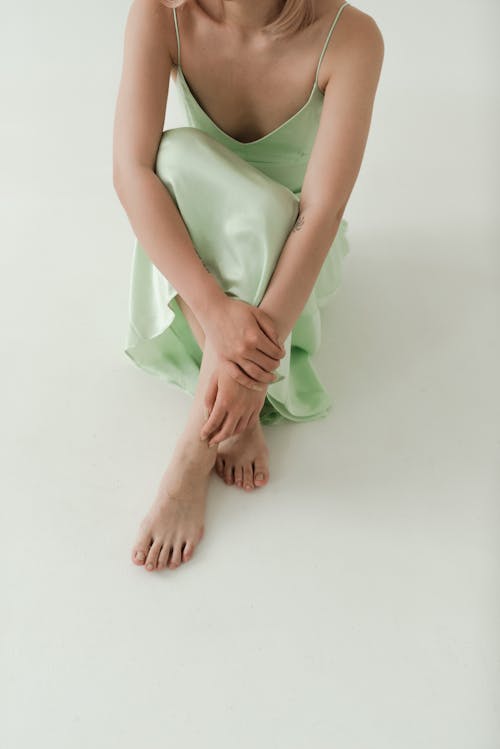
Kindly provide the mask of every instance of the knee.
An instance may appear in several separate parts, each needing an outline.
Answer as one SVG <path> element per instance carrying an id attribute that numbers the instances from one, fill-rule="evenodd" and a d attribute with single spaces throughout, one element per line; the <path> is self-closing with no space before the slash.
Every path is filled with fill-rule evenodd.
<path id="1" fill-rule="evenodd" d="M 197 154 L 199 147 L 200 139 L 204 136 L 203 132 L 196 128 L 188 126 L 184 127 L 171 128 L 164 131 L 160 141 L 156 156 L 155 173 L 165 182 L 173 175 L 185 171 L 192 172 L 194 164 L 198 163 Z"/>

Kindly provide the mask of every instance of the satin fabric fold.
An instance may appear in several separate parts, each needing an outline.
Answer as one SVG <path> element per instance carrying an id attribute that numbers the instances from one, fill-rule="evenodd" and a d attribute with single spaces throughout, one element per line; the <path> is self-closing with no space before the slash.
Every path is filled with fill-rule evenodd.
<path id="1" fill-rule="evenodd" d="M 209 134 L 195 127 L 188 126 L 164 130 L 157 153 L 155 171 L 168 190 L 181 214 L 197 253 L 209 272 L 213 274 L 227 295 L 257 306 L 263 297 L 285 242 L 296 220 L 299 210 L 300 192 L 294 192 Z M 202 353 L 176 300 L 177 291 L 154 265 L 136 239 L 133 252 L 129 299 L 129 324 L 125 352 L 142 369 L 175 385 L 193 395 L 196 387 Z M 340 284 L 342 260 L 349 248 L 345 234 L 348 223 L 343 219 L 307 303 L 285 343 L 286 354 L 277 370 L 278 380 L 268 386 L 266 401 L 260 415 L 261 422 L 267 425 L 281 420 L 305 421 L 325 417 L 332 407 L 332 400 L 320 380 L 312 360 L 321 343 L 320 308 L 329 301 Z"/>

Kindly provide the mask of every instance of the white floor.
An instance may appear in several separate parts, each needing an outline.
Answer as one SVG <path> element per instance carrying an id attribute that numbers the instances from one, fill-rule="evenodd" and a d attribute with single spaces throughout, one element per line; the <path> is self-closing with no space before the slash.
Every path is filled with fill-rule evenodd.
<path id="1" fill-rule="evenodd" d="M 128 551 L 189 408 L 189 397 L 138 370 L 123 354 L 132 233 L 111 184 L 111 127 L 121 60 L 122 29 L 128 4 L 24 3 L 10 9 L 3 45 L 2 254 L 3 532 L 2 746 L 6 749 L 129 749 L 146 746 L 213 747 L 220 749 L 496 749 L 500 745 L 499 602 L 499 294 L 498 153 L 499 101 L 494 82 L 494 29 L 498 29 L 499 7 L 485 0 L 402 7 L 388 0 L 362 7 L 376 17 L 386 39 L 386 62 L 364 163 L 347 211 L 351 242 L 343 285 L 325 318 L 324 345 L 317 365 L 336 402 L 332 415 L 322 422 L 268 428 L 273 475 L 269 486 L 250 496 L 212 479 L 206 535 L 191 562 L 174 572 L 150 575 L 130 564 Z"/>

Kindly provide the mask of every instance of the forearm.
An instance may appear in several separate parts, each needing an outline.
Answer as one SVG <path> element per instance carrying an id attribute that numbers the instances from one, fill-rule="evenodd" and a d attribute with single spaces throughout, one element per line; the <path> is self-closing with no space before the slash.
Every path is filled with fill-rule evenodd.
<path id="1" fill-rule="evenodd" d="M 167 189 L 154 172 L 146 167 L 136 167 L 113 181 L 115 190 L 126 212 L 133 230 L 140 244 L 158 269 L 171 283 L 191 308 L 200 322 L 204 319 L 208 312 L 226 296 L 215 278 L 205 268 L 195 249 L 180 213 Z"/>
<path id="2" fill-rule="evenodd" d="M 273 319 L 283 340 L 288 336 L 308 300 L 323 264 L 340 225 L 340 216 L 328 215 L 322 210 L 304 209 L 300 214 L 284 245 L 270 282 L 259 306 Z"/>

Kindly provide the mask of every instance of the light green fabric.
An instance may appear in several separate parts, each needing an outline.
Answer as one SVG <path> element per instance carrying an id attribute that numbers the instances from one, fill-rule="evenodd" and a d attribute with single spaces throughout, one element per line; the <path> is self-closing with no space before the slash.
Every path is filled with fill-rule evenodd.
<path id="1" fill-rule="evenodd" d="M 269 134 L 255 141 L 241 142 L 224 133 L 207 115 L 193 96 L 179 66 L 177 80 L 189 126 L 164 130 L 157 153 L 155 171 L 170 193 L 182 216 L 197 252 L 205 265 L 228 295 L 258 305 L 264 294 L 286 239 L 297 218 L 303 179 L 319 122 L 323 95 L 317 86 L 317 73 L 328 41 L 345 2 L 336 15 L 323 48 L 317 68 L 315 83 L 308 101 L 295 115 Z M 137 365 L 150 373 L 178 386 L 192 395 L 196 387 L 202 353 L 175 298 L 178 290 L 158 271 L 136 239 L 133 253 L 129 301 L 129 324 L 125 352 Z M 285 344 L 286 353 L 277 371 L 279 380 L 268 386 L 266 401 L 260 415 L 261 423 L 268 424 L 281 420 L 306 421 L 324 417 L 331 410 L 332 400 L 320 380 L 312 360 L 321 343 L 321 307 L 330 300 L 341 282 L 342 260 L 349 250 L 346 234 L 348 222 L 343 219 L 309 298 Z M 178 59 L 180 63 L 180 49 L 178 36 Z"/>

